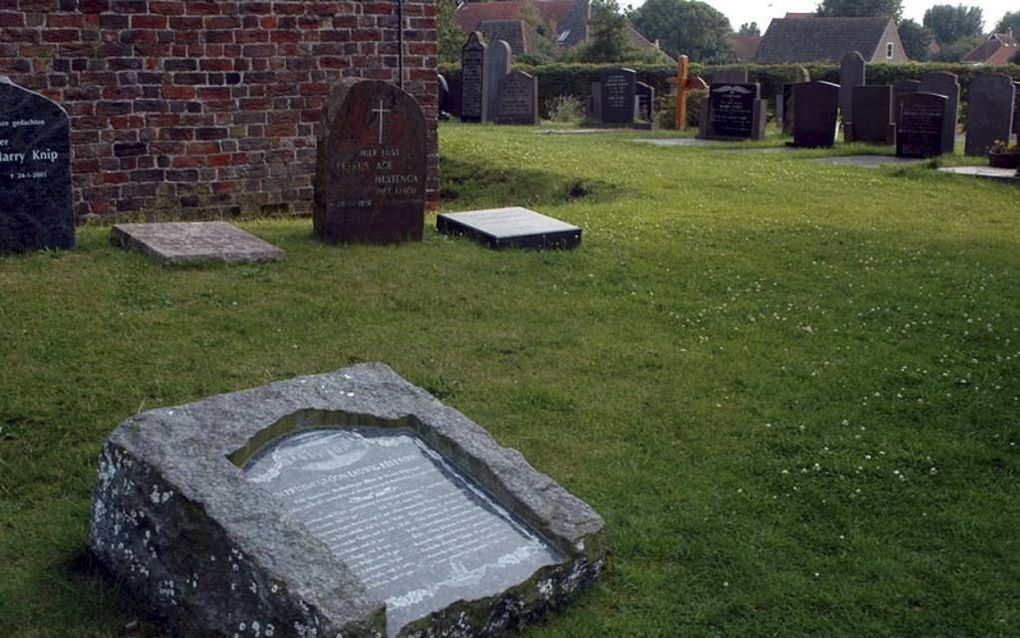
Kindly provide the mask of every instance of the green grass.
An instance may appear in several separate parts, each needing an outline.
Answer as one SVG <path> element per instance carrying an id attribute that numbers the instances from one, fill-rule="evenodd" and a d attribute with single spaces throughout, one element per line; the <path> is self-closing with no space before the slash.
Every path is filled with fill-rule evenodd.
<path id="1" fill-rule="evenodd" d="M 449 124 L 440 130 L 447 211 L 520 204 L 584 227 L 584 242 L 573 252 L 495 252 L 427 230 L 424 242 L 396 247 L 330 247 L 312 240 L 309 220 L 259 221 L 241 225 L 288 251 L 288 261 L 271 265 L 165 268 L 109 246 L 108 229 L 82 229 L 77 251 L 0 257 L 0 637 L 115 636 L 140 613 L 126 596 L 82 569 L 89 501 L 100 444 L 117 423 L 135 412 L 366 361 L 382 361 L 463 412 L 603 514 L 612 551 L 605 579 L 576 605 L 528 633 L 537 637 L 640 636 L 1016 636 L 1020 627 L 1020 458 L 1020 189 L 918 169 L 821 166 L 801 158 L 836 152 L 764 153 L 646 146 L 628 141 L 635 134 L 537 135 L 533 129 Z M 130 635 L 158 635 L 144 623 Z"/>

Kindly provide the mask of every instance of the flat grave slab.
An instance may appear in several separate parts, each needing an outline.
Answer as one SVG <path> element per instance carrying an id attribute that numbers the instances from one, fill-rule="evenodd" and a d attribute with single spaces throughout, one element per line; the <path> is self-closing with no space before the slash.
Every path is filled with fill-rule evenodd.
<path id="1" fill-rule="evenodd" d="M 116 245 L 126 248 L 139 250 L 159 263 L 168 264 L 179 264 L 206 261 L 221 261 L 229 263 L 251 263 L 283 260 L 286 255 L 284 251 L 245 231 L 227 222 L 171 222 L 150 224 L 138 223 L 114 225 L 111 231 L 111 241 Z"/>
<path id="2" fill-rule="evenodd" d="M 1020 176 L 1017 175 L 1016 169 L 1004 168 L 998 168 L 987 166 L 964 166 L 962 167 L 948 167 L 937 169 L 941 172 L 951 174 L 969 176 L 995 180 L 1004 183 L 1011 183 L 1016 185 L 1020 185 Z"/>
<path id="3" fill-rule="evenodd" d="M 599 578 L 605 557 L 602 519 L 584 503 L 532 467 L 518 452 L 499 446 L 484 429 L 379 363 L 304 377 L 133 416 L 118 426 L 103 446 L 90 517 L 88 547 L 103 571 L 112 576 L 175 636 L 340 636 L 358 638 L 389 636 L 499 636 L 560 607 Z"/>
<path id="4" fill-rule="evenodd" d="M 720 146 L 725 145 L 726 141 L 700 138 L 658 138 L 654 139 L 635 139 L 631 141 L 636 143 L 649 144 L 662 147 L 680 147 L 703 146 Z"/>
<path id="5" fill-rule="evenodd" d="M 437 230 L 445 234 L 466 235 L 493 248 L 573 248 L 580 244 L 582 232 L 580 228 L 522 207 L 501 208 L 441 214 L 437 216 Z"/>
<path id="6" fill-rule="evenodd" d="M 615 133 L 621 130 L 617 128 L 577 128 L 575 129 L 542 129 L 535 132 L 538 134 L 554 135 L 593 134 Z"/>
<path id="7" fill-rule="evenodd" d="M 890 165 L 917 164 L 921 159 L 900 157 L 888 155 L 854 155 L 852 156 L 835 156 L 816 158 L 810 160 L 818 163 L 822 163 L 834 165 L 855 166 L 869 168 L 876 168 L 881 166 Z"/>

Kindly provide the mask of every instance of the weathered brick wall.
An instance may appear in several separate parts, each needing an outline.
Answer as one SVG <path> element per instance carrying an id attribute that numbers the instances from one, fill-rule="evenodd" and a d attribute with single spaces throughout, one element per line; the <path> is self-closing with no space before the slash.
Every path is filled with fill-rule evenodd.
<path id="1" fill-rule="evenodd" d="M 348 1 L 344 2 L 183 0 L 0 0 L 0 72 L 21 86 L 41 92 L 64 106 L 71 116 L 75 208 L 81 221 L 91 215 L 137 214 L 206 218 L 264 214 L 297 214 L 311 212 L 316 136 L 323 104 L 333 81 L 344 75 L 398 82 L 398 21 L 396 0 Z M 403 10 L 405 31 L 404 88 L 418 100 L 429 123 L 430 159 L 428 193 L 436 201 L 438 157 L 435 125 L 437 104 L 435 0 L 406 0 Z"/>

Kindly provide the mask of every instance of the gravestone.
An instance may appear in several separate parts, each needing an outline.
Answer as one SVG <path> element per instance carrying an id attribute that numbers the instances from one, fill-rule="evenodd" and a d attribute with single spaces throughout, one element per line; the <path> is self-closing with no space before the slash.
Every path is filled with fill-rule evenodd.
<path id="1" fill-rule="evenodd" d="M 538 87 L 537 78 L 529 74 L 519 71 L 512 71 L 501 80 L 499 90 L 499 99 L 496 112 L 495 123 L 502 124 L 538 125 L 539 121 L 538 110 Z"/>
<path id="2" fill-rule="evenodd" d="M 985 156 L 992 145 L 996 140 L 1008 141 L 1012 128 L 1012 116 L 1014 105 L 1015 91 L 1012 79 L 1006 74 L 981 74 L 973 78 L 969 86 L 965 154 L 969 156 Z"/>
<path id="3" fill-rule="evenodd" d="M 1020 143 L 1020 82 L 1015 82 L 1014 87 L 1015 91 L 1014 98 L 1013 125 L 1013 133 L 1017 136 L 1019 145 Z"/>
<path id="4" fill-rule="evenodd" d="M 834 145 L 839 99 L 839 85 L 822 81 L 807 82 L 793 85 L 793 97 L 795 104 L 793 140 L 787 144 L 796 147 L 830 147 Z"/>
<path id="5" fill-rule="evenodd" d="M 900 101 L 903 95 L 920 91 L 920 80 L 901 80 L 893 83 L 893 115 L 894 123 L 898 124 L 898 120 L 900 109 Z"/>
<path id="6" fill-rule="evenodd" d="M 486 105 L 485 110 L 486 116 L 483 121 L 495 121 L 499 107 L 500 84 L 505 76 L 510 73 L 512 61 L 512 53 L 510 45 L 502 40 L 497 40 L 489 45 L 484 70 L 485 76 L 484 85 Z"/>
<path id="7" fill-rule="evenodd" d="M 777 96 L 776 107 L 776 119 L 784 135 L 792 135 L 794 118 L 793 86 L 798 83 L 805 83 L 811 81 L 810 74 L 806 68 L 802 66 L 796 66 L 792 75 L 792 82 L 788 82 L 783 84 L 780 92 Z"/>
<path id="8" fill-rule="evenodd" d="M 956 75 L 948 72 L 931 72 L 923 75 L 918 86 L 919 91 L 947 96 L 946 109 L 943 120 L 944 130 L 942 135 L 943 149 L 943 154 L 953 154 L 955 146 L 960 92 L 960 86 Z"/>
<path id="9" fill-rule="evenodd" d="M 636 73 L 633 69 L 621 68 L 602 71 L 600 82 L 601 102 L 601 122 L 605 124 L 624 125 L 629 126 L 634 123 L 634 110 Z"/>
<path id="10" fill-rule="evenodd" d="M 95 560 L 175 636 L 308 636 L 358 638 L 389 636 L 500 636 L 564 604 L 599 578 L 605 556 L 602 518 L 546 475 L 537 473 L 517 451 L 499 446 L 485 430 L 381 364 L 363 364 L 332 373 L 308 376 L 131 416 L 108 437 L 101 452 L 89 523 L 88 547 Z"/>
<path id="11" fill-rule="evenodd" d="M 645 83 L 637 82 L 635 84 L 636 103 L 635 107 L 639 118 L 650 125 L 654 123 L 654 115 L 655 91 L 653 87 Z"/>
<path id="12" fill-rule="evenodd" d="M 522 207 L 509 207 L 505 208 L 438 214 L 437 219 L 437 231 L 446 234 L 468 236 L 492 248 L 573 248 L 580 244 L 582 232 L 580 228 Z"/>
<path id="13" fill-rule="evenodd" d="M 446 96 L 448 100 L 444 106 L 444 110 L 448 112 L 452 117 L 461 118 L 462 82 L 460 75 L 447 78 L 449 89 Z"/>
<path id="14" fill-rule="evenodd" d="M 702 100 L 701 137 L 708 139 L 763 139 L 766 120 L 766 108 L 763 100 L 759 99 L 759 84 L 731 84 L 710 84 L 709 96 Z"/>
<path id="15" fill-rule="evenodd" d="M 602 122 L 602 88 L 600 82 L 591 82 L 591 92 L 586 107 L 586 113 L 589 119 L 598 122 Z"/>
<path id="16" fill-rule="evenodd" d="M 488 47 L 479 32 L 475 31 L 469 34 L 467 42 L 462 48 L 461 63 L 461 121 L 466 122 L 482 122 L 487 120 L 486 99 L 487 90 L 485 69 L 487 65 L 487 53 Z"/>
<path id="17" fill-rule="evenodd" d="M 138 250 L 161 264 L 178 264 L 208 261 L 220 261 L 228 263 L 252 263 L 283 260 L 286 252 L 226 222 L 173 222 L 145 224 L 116 224 L 111 230 L 111 242 L 121 247 Z"/>
<path id="18" fill-rule="evenodd" d="M 892 87 L 888 85 L 867 85 L 853 87 L 851 98 L 854 121 L 844 126 L 844 139 L 849 142 L 859 142 L 878 145 L 893 144 L 895 140 L 895 126 L 892 121 Z"/>
<path id="19" fill-rule="evenodd" d="M 942 138 L 944 134 L 943 118 L 945 117 L 947 96 L 930 93 L 917 92 L 902 94 L 899 105 L 900 111 L 896 142 L 896 155 L 902 157 L 934 157 L 942 154 L 944 146 Z"/>
<path id="20" fill-rule="evenodd" d="M 852 89 L 857 86 L 866 84 L 866 65 L 863 57 L 858 51 L 851 51 L 844 55 L 840 64 L 839 104 L 842 120 L 844 124 L 853 122 Z"/>
<path id="21" fill-rule="evenodd" d="M 716 84 L 745 84 L 749 83 L 748 69 L 728 69 L 717 72 L 709 78 L 709 85 Z"/>
<path id="22" fill-rule="evenodd" d="M 10 83 L 6 77 L 0 76 L 0 253 L 15 253 L 48 248 L 71 249 L 75 244 L 75 221 L 71 190 L 69 116 L 62 107 L 48 98 Z"/>
<path id="23" fill-rule="evenodd" d="M 414 98 L 394 85 L 381 81 L 345 78 L 340 80 L 332 91 L 325 106 L 317 146 L 317 158 L 314 182 L 314 233 L 320 239 L 337 243 L 392 243 L 422 239 L 424 222 L 427 134 L 423 113 Z"/>

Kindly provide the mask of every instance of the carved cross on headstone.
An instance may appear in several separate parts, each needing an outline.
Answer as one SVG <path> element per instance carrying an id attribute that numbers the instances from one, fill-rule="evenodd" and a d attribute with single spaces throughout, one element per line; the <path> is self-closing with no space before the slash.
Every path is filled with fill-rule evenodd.
<path id="1" fill-rule="evenodd" d="M 390 112 L 390 110 L 383 108 L 383 100 L 379 100 L 379 107 L 370 111 L 374 113 L 378 113 L 379 135 L 379 145 L 383 144 L 384 120 L 384 114 Z"/>

